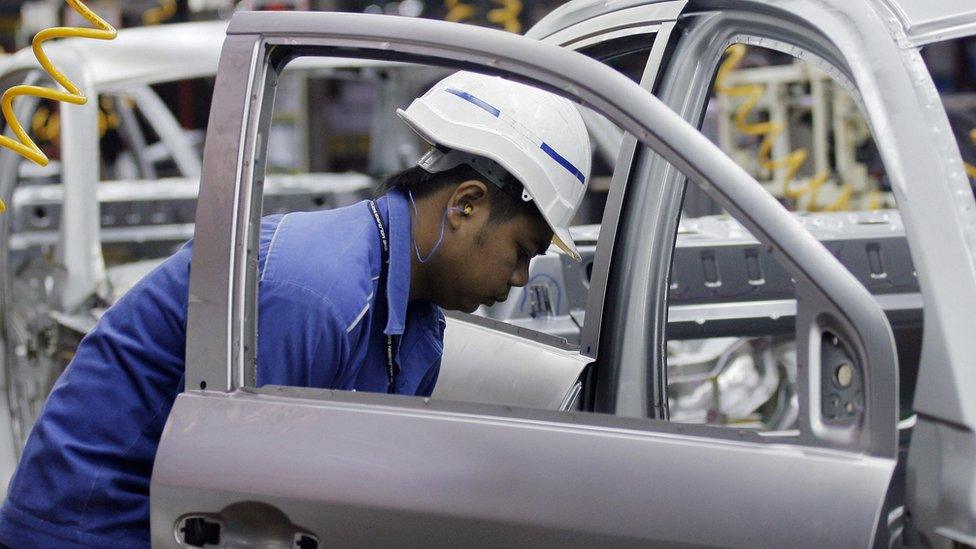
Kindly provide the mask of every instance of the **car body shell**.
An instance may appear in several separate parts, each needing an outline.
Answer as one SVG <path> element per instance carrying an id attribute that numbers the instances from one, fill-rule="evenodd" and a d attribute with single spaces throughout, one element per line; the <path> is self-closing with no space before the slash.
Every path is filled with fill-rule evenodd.
<path id="1" fill-rule="evenodd" d="M 817 64 L 847 86 L 865 113 L 891 177 L 924 304 L 925 326 L 909 473 L 909 505 L 918 531 L 937 543 L 976 541 L 976 470 L 973 464 L 976 405 L 962 398 L 976 387 L 976 372 L 966 366 L 975 351 L 966 324 L 976 304 L 976 208 L 946 116 L 917 48 L 926 44 L 976 33 L 976 9 L 967 2 L 797 0 L 599 1 L 568 2 L 530 30 L 527 36 L 578 50 L 644 33 L 657 36 L 641 86 L 658 94 L 660 105 L 579 57 L 497 33 L 425 22 L 338 15 L 240 15 L 229 32 L 220 69 L 228 80 L 259 87 L 274 64 L 269 47 L 353 48 L 365 56 L 477 64 L 553 88 L 605 115 L 627 131 L 598 241 L 578 348 L 526 330 L 468 317 L 453 319 L 448 329 L 442 401 L 419 401 L 379 395 L 345 395 L 289 388 L 253 389 L 246 343 L 254 335 L 247 297 L 254 289 L 243 265 L 255 215 L 253 181 L 233 169 L 254 154 L 252 138 L 261 104 L 241 87 L 217 84 L 222 108 L 212 119 L 204 166 L 196 253 L 212 259 L 212 267 L 194 270 L 187 355 L 187 393 L 180 396 L 162 442 L 153 479 L 153 537 L 159 545 L 173 544 L 173 526 L 196 512 L 220 519 L 230 502 L 255 497 L 286 512 L 289 519 L 336 543 L 422 544 L 434 541 L 493 539 L 515 545 L 532 536 L 543 544 L 645 543 L 772 545 L 784 543 L 866 545 L 872 540 L 897 455 L 897 379 L 891 332 L 882 310 L 858 282 L 790 216 L 776 210 L 722 154 L 694 132 L 714 63 L 731 41 L 776 47 Z M 856 425 L 833 426 L 820 422 L 815 375 L 803 381 L 801 436 L 771 442 L 753 434 L 666 424 L 667 411 L 664 345 L 668 313 L 667 290 L 685 176 L 711 190 L 757 240 L 774 251 L 797 281 L 797 342 L 813 366 L 823 359 L 818 332 L 827 328 L 841 337 L 862 366 L 867 393 L 866 411 Z M 382 440 L 402 453 L 394 463 L 378 457 L 373 465 L 403 470 L 369 486 L 304 463 L 302 456 L 316 450 L 336 464 L 361 461 L 370 440 Z M 65 182 L 65 205 L 77 191 L 77 211 L 66 208 L 65 223 L 85 224 L 97 175 L 74 172 Z M 67 261 L 93 271 L 68 288 L 64 304 L 88 294 L 99 276 L 89 253 L 97 239 L 97 224 Z M 499 405 L 462 404 L 465 387 L 485 388 L 492 377 L 525 382 L 488 400 Z M 519 408 L 571 409 L 586 384 L 595 385 L 595 410 L 616 415 L 604 418 Z M 363 522 L 368 516 L 388 525 L 365 536 L 339 528 L 339 519 Z M 112 87 L 130 80 L 108 64 L 90 69 Z M 339 431 L 319 445 L 309 441 L 310 426 L 326 424 Z M 637 190 L 624 184 L 632 171 L 661 184 Z M 264 416 L 289 429 L 260 438 Z M 774 500 L 785 482 L 797 483 L 789 503 Z M 234 197 L 234 212 L 217 209 L 218 195 Z M 255 445 L 273 443 L 284 451 L 274 454 L 255 451 Z M 559 59 L 565 75 L 546 70 L 546 59 Z M 761 462 L 763 474 L 747 478 L 740 473 Z M 143 66 L 120 59 L 135 78 Z M 671 163 L 641 152 L 651 146 Z M 516 368 L 529 360 L 539 365 L 532 372 Z M 302 471 L 288 479 L 270 471 Z M 85 120 L 65 124 L 94 124 L 90 109 Z M 619 224 L 640 214 L 643 223 Z M 733 500 L 753 511 L 739 514 Z M 588 71 L 607 80 L 590 83 Z M 216 455 L 198 459 L 208 446 Z"/>
<path id="2" fill-rule="evenodd" d="M 219 259 L 209 271 L 194 273 L 188 349 L 187 387 L 198 387 L 179 397 L 154 475 L 154 524 L 163 530 L 175 517 L 167 510 L 180 498 L 192 498 L 219 520 L 221 502 L 231 502 L 241 484 L 225 475 L 205 472 L 189 481 L 178 478 L 179 455 L 196 455 L 204 439 L 241 455 L 256 441 L 235 417 L 292 410 L 288 399 L 303 403 L 302 421 L 330 424 L 327 455 L 347 461 L 364 450 L 342 433 L 369 433 L 424 461 L 411 463 L 411 478 L 421 479 L 428 491 L 421 502 L 408 490 L 397 495 L 382 486 L 351 486 L 315 465 L 302 469 L 317 482 L 309 489 L 257 475 L 249 489 L 302 524 L 320 523 L 329 533 L 330 516 L 365 512 L 393 521 L 398 537 L 371 530 L 374 542 L 412 541 L 418 527 L 442 540 L 492 534 L 503 540 L 514 517 L 502 502 L 524 502 L 541 493 L 560 503 L 573 494 L 559 479 L 579 478 L 578 464 L 615 460 L 579 507 L 556 506 L 561 518 L 544 508 L 521 509 L 520 531 L 552 544 L 562 538 L 569 519 L 586 533 L 579 540 L 622 540 L 621 535 L 647 541 L 771 545 L 791 534 L 809 543 L 867 544 L 873 536 L 874 520 L 860 518 L 814 532 L 791 520 L 770 518 L 776 512 L 760 502 L 777 500 L 775 482 L 760 480 L 761 487 L 742 485 L 730 443 L 737 435 L 708 428 L 688 438 L 656 422 L 641 435 L 628 430 L 637 447 L 590 453 L 582 449 L 598 431 L 624 424 L 572 416 L 572 427 L 557 417 L 519 409 L 476 408 L 458 403 L 405 401 L 383 396 L 345 395 L 287 388 L 251 389 L 249 277 L 244 261 L 251 222 L 224 216 L 211 222 L 229 237 L 199 242 L 195 252 Z M 854 425 L 834 426 L 819 419 L 818 367 L 804 370 L 799 438 L 770 444 L 747 436 L 736 442 L 775 479 L 774 457 L 796 445 L 894 461 L 897 444 L 893 339 L 880 307 L 832 256 L 712 146 L 631 84 L 587 61 L 523 40 L 427 22 L 333 16 L 239 16 L 225 45 L 222 70 L 251 76 L 217 92 L 228 107 L 220 134 L 249 135 L 259 127 L 260 99 L 241 94 L 243 81 L 260 86 L 282 44 L 379 55 L 480 64 L 515 77 L 544 84 L 604 114 L 713 194 L 762 242 L 777 252 L 798 284 L 797 338 L 802 362 L 821 366 L 834 353 L 822 336 L 830 331 L 858 358 L 867 394 L 864 413 Z M 934 249 L 967 249 L 973 198 L 962 170 L 957 146 L 942 131 L 912 136 L 909 123 L 948 126 L 939 106 L 918 99 L 938 98 L 919 56 L 887 4 L 797 0 L 777 3 L 754 1 L 673 3 L 693 31 L 680 40 L 654 88 L 673 110 L 691 117 L 701 88 L 678 85 L 704 76 L 694 49 L 703 47 L 706 58 L 717 59 L 731 39 L 779 48 L 814 61 L 851 88 L 873 127 L 896 191 L 926 305 L 926 343 L 920 368 L 940 368 L 936 360 L 969 347 L 966 338 L 956 339 L 928 314 L 951 317 L 962 312 L 940 309 L 937 265 L 922 266 Z M 661 387 L 659 347 L 647 341 L 662 337 L 666 298 L 654 298 L 665 288 L 681 187 L 676 171 L 651 159 L 646 165 L 662 186 L 633 191 L 614 185 L 596 254 L 580 351 L 596 361 L 597 410 L 624 416 L 656 417 Z M 709 444 L 716 444 L 730 475 L 690 489 L 709 496 L 710 517 L 729 511 L 730 496 L 749 507 L 762 506 L 763 516 L 778 527 L 755 537 L 756 527 L 693 524 L 685 514 L 660 510 L 637 495 L 657 491 L 678 498 L 670 486 L 645 482 L 629 468 L 639 462 L 650 477 L 692 482 L 686 459 L 712 472 Z M 588 19 L 558 31 L 566 43 L 592 40 L 605 22 L 617 38 L 636 26 L 632 15 L 659 13 L 669 3 L 613 3 L 597 14 L 598 2 L 573 3 L 552 17 L 582 9 Z M 254 192 L 248 175 L 238 178 L 215 164 L 206 165 L 203 175 L 213 193 L 233 194 L 241 211 L 253 211 Z M 450 497 L 456 486 L 443 475 L 471 459 L 451 449 L 462 435 L 494 448 L 476 470 L 466 466 L 470 488 Z M 941 539 L 965 539 L 971 510 L 963 504 L 949 520 L 929 514 L 921 506 L 920 530 Z M 594 505 L 605 494 L 616 494 L 624 508 L 645 510 L 640 524 L 600 513 Z M 825 503 L 804 499 L 818 492 L 800 489 L 789 496 L 802 517 L 823 516 Z M 515 453 L 523 474 L 505 496 L 483 484 L 511 470 Z M 242 149 L 237 142 L 210 142 L 216 159 L 235 153 L 240 163 L 254 154 L 246 138 Z M 876 491 L 863 469 L 856 474 L 867 484 L 845 484 L 844 499 Z M 969 253 L 963 253 L 957 265 L 968 295 L 973 284 Z M 924 165 L 928 178 L 939 173 L 937 191 L 910 183 Z M 528 454 L 528 435 L 544 448 L 562 448 L 546 459 Z M 616 225 L 621 211 L 643 213 L 646 224 Z M 916 433 L 945 428 L 935 413 L 917 424 Z M 428 532 L 433 516 L 443 517 L 450 500 L 461 512 Z M 657 448 L 655 459 L 633 459 L 638 447 Z M 932 229 L 932 213 L 942 214 L 941 245 Z M 625 261 L 629 275 L 612 276 L 612 260 Z M 290 503 L 293 496 L 320 502 L 300 510 Z M 832 483 L 853 469 L 834 462 Z M 675 22 L 652 19 L 648 26 L 660 31 Z M 686 453 L 669 454 L 670 442 L 685 444 Z M 245 470 L 259 470 L 269 464 L 248 459 Z M 891 469 L 887 470 L 877 498 L 883 499 Z M 916 404 L 923 408 L 926 389 L 920 385 Z M 360 538 L 339 531 L 340 544 Z M 960 404 L 956 386 L 945 393 Z M 932 528 L 931 519 L 956 526 Z M 927 494 L 954 492 L 945 485 Z M 260 62 L 246 55 L 258 47 Z M 232 292 L 220 286 L 230 275 Z M 558 63 L 561 75 L 544 68 Z M 793 483 L 805 476 L 794 469 Z M 496 526 L 485 530 L 481 518 Z"/>

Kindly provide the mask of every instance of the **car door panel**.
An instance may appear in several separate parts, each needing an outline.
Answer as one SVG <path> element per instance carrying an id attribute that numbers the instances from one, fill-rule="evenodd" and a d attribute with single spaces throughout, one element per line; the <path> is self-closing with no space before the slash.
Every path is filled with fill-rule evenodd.
<path id="1" fill-rule="evenodd" d="M 734 163 L 650 94 L 610 68 L 563 49 L 495 31 L 429 21 L 330 13 L 302 14 L 237 14 L 223 54 L 211 122 L 219 137 L 207 140 L 194 254 L 207 260 L 191 272 L 186 387 L 177 400 L 161 440 L 151 486 L 153 542 L 172 546 L 174 531 L 190 513 L 215 517 L 253 501 L 274 506 L 290 523 L 312 531 L 323 543 L 389 545 L 496 542 L 505 545 L 605 542 L 775 545 L 793 544 L 862 546 L 869 543 L 895 460 L 885 417 L 892 409 L 883 392 L 894 350 L 883 346 L 891 331 L 880 308 L 839 263 Z M 772 439 L 740 431 L 672 425 L 647 419 L 565 413 L 401 397 L 278 387 L 253 390 L 256 240 L 261 184 L 262 128 L 266 127 L 276 68 L 293 53 L 311 52 L 446 63 L 498 72 L 560 91 L 607 117 L 716 194 L 766 244 L 776 249 L 805 291 L 797 314 L 815 348 L 824 323 L 850 344 L 866 385 L 864 415 L 844 428 L 804 424 L 800 436 Z M 335 517 L 349 517 L 357 531 L 345 533 Z M 819 375 L 819 355 L 809 356 L 811 376 Z M 641 393 L 622 377 L 618 388 Z M 818 393 L 811 388 L 810 405 L 815 406 Z"/>
<path id="2" fill-rule="evenodd" d="M 924 305 L 924 325 L 913 409 L 919 421 L 911 429 L 911 449 L 908 464 L 908 505 L 914 525 L 928 538 L 925 543 L 973 542 L 976 522 L 974 449 L 972 391 L 972 338 L 966 334 L 976 301 L 972 255 L 976 224 L 972 194 L 942 102 L 917 46 L 974 33 L 976 16 L 970 2 L 937 3 L 900 0 L 852 3 L 841 0 L 742 0 L 722 7 L 699 5 L 685 12 L 681 32 L 669 61 L 662 65 L 661 98 L 694 124 L 698 122 L 704 97 L 722 52 L 733 42 L 779 50 L 820 68 L 845 87 L 855 97 L 876 139 L 902 217 Z M 682 186 L 678 174 L 662 177 L 659 168 L 654 179 L 680 195 Z"/>
<path id="3" fill-rule="evenodd" d="M 748 435 L 739 440 L 716 440 L 680 433 L 680 426 L 665 432 L 645 432 L 639 419 L 603 429 L 599 416 L 527 412 L 509 415 L 475 405 L 398 399 L 369 407 L 370 397 L 353 403 L 337 392 L 306 390 L 300 399 L 276 397 L 277 388 L 264 388 L 258 394 L 238 393 L 217 398 L 184 393 L 173 410 L 153 472 L 153 545 L 172 545 L 174 524 L 182 514 L 219 513 L 233 502 L 258 501 L 269 504 L 331 546 L 541 546 L 673 545 L 867 547 L 874 522 L 890 472 L 890 461 L 785 445 L 771 447 Z"/>

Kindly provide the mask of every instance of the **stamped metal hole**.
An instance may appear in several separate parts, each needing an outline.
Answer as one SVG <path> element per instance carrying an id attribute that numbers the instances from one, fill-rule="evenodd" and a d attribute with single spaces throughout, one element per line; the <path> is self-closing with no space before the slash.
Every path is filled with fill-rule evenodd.
<path id="1" fill-rule="evenodd" d="M 837 367 L 835 371 L 835 380 L 841 388 L 845 388 L 850 386 L 853 380 L 853 374 L 854 376 L 853 367 L 848 363 L 844 363 Z"/>

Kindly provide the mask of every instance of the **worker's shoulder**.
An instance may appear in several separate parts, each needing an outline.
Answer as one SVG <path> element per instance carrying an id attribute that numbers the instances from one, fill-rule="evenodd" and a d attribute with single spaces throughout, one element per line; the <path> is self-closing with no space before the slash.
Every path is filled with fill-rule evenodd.
<path id="1" fill-rule="evenodd" d="M 280 218 L 272 231 L 262 231 L 260 271 L 260 286 L 274 286 L 293 289 L 307 298 L 327 302 L 335 314 L 355 316 L 370 299 L 380 260 L 375 240 L 376 230 L 366 203 L 359 203 L 347 207 L 324 211 L 290 213 Z"/>

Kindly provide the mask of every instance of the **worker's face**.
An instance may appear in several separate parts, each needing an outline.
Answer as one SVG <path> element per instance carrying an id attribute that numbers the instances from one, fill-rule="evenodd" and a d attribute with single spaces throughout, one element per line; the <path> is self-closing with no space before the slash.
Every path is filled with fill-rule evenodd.
<path id="1" fill-rule="evenodd" d="M 492 305 L 507 298 L 512 287 L 521 287 L 527 285 L 529 261 L 535 256 L 545 252 L 554 234 L 540 215 L 518 215 L 506 221 L 488 223 L 491 201 L 476 192 L 472 195 L 464 196 L 456 202 L 461 211 L 452 211 L 452 238 L 449 246 L 445 241 L 445 252 L 442 256 L 442 291 L 438 302 L 443 308 L 471 312 L 481 305 Z M 472 206 L 467 216 L 461 212 L 467 206 Z"/>

